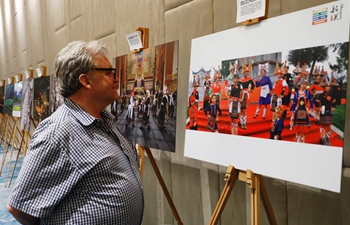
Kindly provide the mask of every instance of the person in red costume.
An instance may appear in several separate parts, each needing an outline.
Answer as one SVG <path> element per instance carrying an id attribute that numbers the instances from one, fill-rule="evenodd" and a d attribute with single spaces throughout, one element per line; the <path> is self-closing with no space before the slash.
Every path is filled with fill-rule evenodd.
<path id="1" fill-rule="evenodd" d="M 276 107 L 283 104 L 283 103 L 282 99 L 289 94 L 289 87 L 285 79 L 283 79 L 283 70 L 279 70 L 279 65 L 277 60 L 276 63 L 276 68 L 274 74 L 277 75 L 277 79 L 274 84 L 273 89 L 273 93 L 271 105 L 270 110 L 274 112 Z M 285 105 L 288 106 L 290 105 Z"/>
<path id="2" fill-rule="evenodd" d="M 212 91 L 213 92 L 211 93 L 216 95 L 216 102 L 219 106 L 220 104 L 221 88 L 221 86 L 219 84 L 219 80 L 217 77 L 215 80 L 215 84 L 214 82 L 211 87 Z"/>
<path id="3" fill-rule="evenodd" d="M 194 85 L 193 88 L 193 90 L 189 98 L 190 101 L 190 97 L 193 96 L 195 97 L 195 104 L 197 107 L 198 109 L 199 105 L 198 107 L 199 99 L 199 92 L 197 90 L 198 85 Z"/>
<path id="4" fill-rule="evenodd" d="M 250 92 L 254 91 L 255 85 L 255 84 L 251 76 L 247 75 L 250 74 L 252 70 L 252 66 L 253 56 L 247 68 L 244 62 L 244 59 L 242 59 L 243 69 L 243 76 L 239 81 L 242 87 L 241 109 L 240 114 L 240 118 L 241 128 L 243 129 L 247 129 L 247 116 L 246 109 L 248 108 L 250 96 Z"/>
<path id="5" fill-rule="evenodd" d="M 196 105 L 195 104 L 195 98 L 196 97 L 192 96 L 190 98 L 190 105 L 188 109 L 189 123 L 190 130 L 198 130 L 197 123 L 198 109 Z"/>

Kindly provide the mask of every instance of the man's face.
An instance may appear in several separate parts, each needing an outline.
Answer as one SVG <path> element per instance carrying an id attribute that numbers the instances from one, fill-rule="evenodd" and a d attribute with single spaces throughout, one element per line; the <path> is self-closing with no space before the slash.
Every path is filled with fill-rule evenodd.
<path id="1" fill-rule="evenodd" d="M 93 70 L 93 69 L 89 72 L 90 84 L 92 88 L 91 90 L 95 93 L 92 94 L 100 101 L 111 102 L 118 99 L 120 97 L 118 93 L 119 86 L 118 85 L 119 81 L 118 77 L 114 78 L 114 71 L 112 70 Z M 109 61 L 107 57 L 95 57 L 94 60 L 94 68 L 112 68 L 112 66 Z"/>

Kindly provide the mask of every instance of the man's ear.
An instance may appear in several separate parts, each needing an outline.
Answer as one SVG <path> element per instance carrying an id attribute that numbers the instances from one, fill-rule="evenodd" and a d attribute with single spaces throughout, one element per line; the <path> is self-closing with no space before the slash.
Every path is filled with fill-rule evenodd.
<path id="1" fill-rule="evenodd" d="M 82 85 L 83 87 L 87 88 L 91 88 L 91 87 L 88 75 L 86 74 L 80 74 L 79 77 L 79 81 Z"/>

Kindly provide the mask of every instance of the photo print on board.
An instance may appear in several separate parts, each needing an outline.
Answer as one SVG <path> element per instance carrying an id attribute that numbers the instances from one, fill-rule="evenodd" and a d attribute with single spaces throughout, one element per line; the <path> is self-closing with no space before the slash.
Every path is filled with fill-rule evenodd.
<path id="1" fill-rule="evenodd" d="M 4 113 L 4 109 L 5 95 L 5 86 L 3 85 L 1 86 L 0 87 L 0 112 L 1 114 Z"/>
<path id="2" fill-rule="evenodd" d="M 206 70 L 202 67 L 197 71 L 192 71 L 192 78 L 189 83 L 189 94 L 187 129 L 260 138 L 342 147 L 344 134 L 347 75 L 348 55 L 346 50 L 349 46 L 347 42 L 294 50 L 248 57 L 244 59 L 235 59 L 222 61 L 220 65 Z M 213 95 L 215 95 L 215 105 L 213 101 Z"/>
<path id="3" fill-rule="evenodd" d="M 14 84 L 14 90 L 13 107 L 12 116 L 17 117 L 21 117 L 22 105 L 22 81 Z"/>
<path id="4" fill-rule="evenodd" d="M 34 86 L 33 93 L 34 91 L 33 98 L 33 120 L 36 121 L 40 122 L 46 118 L 50 115 L 50 77 L 52 76 L 44 76 L 42 77 L 34 78 Z"/>
<path id="5" fill-rule="evenodd" d="M 50 111 L 50 115 L 58 109 L 64 102 L 64 98 L 59 92 L 59 85 L 58 78 L 54 75 L 53 75 L 49 77 L 51 77 L 50 100 L 52 102 L 51 104 Z"/>
<path id="6" fill-rule="evenodd" d="M 24 130 L 29 131 L 30 129 L 30 116 L 32 115 L 31 110 L 32 110 L 33 92 L 33 78 L 28 78 L 23 82 L 22 101 L 21 121 L 21 130 Z"/>
<path id="7" fill-rule="evenodd" d="M 186 105 L 188 105 L 184 156 L 224 166 L 232 165 L 239 170 L 250 169 L 258 174 L 336 192 L 340 191 L 343 154 L 344 143 L 346 88 L 348 72 L 349 28 L 349 2 L 342 0 L 318 6 L 262 21 L 258 26 L 238 27 L 193 39 L 191 45 L 191 58 L 189 74 L 189 87 Z M 317 24 L 313 19 L 321 9 L 329 15 L 329 19 Z M 277 26 L 280 34 L 287 34 L 286 39 L 282 36 L 260 34 L 274 34 Z M 298 18 L 298 27 L 290 32 L 295 25 L 293 21 Z M 334 16 L 334 8 L 340 9 L 338 16 Z M 305 31 L 311 34 L 305 36 Z M 309 171 L 304 174 L 299 171 Z"/>
<path id="8" fill-rule="evenodd" d="M 5 97 L 4 110 L 4 114 L 10 115 L 12 116 L 13 107 L 14 95 L 14 85 L 13 83 L 11 84 L 7 84 L 6 86 Z"/>
<path id="9" fill-rule="evenodd" d="M 141 52 L 116 57 L 114 61 L 119 79 L 119 92 L 121 97 L 118 102 L 111 103 L 111 110 L 117 119 L 119 128 L 129 140 L 144 147 L 152 148 L 174 152 L 175 148 L 176 120 L 176 108 L 178 69 L 178 41 L 177 41 L 142 50 Z"/>

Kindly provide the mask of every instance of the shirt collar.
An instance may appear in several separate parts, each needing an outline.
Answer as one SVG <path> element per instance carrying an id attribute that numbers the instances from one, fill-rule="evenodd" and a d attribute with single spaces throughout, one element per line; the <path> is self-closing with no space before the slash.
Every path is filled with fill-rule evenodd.
<path id="1" fill-rule="evenodd" d="M 87 126 L 91 125 L 95 120 L 98 120 L 98 118 L 96 118 L 91 115 L 87 112 L 82 109 L 81 107 L 76 104 L 71 100 L 69 98 L 65 98 L 64 101 L 65 104 L 69 109 L 73 115 L 82 125 Z M 101 112 L 101 115 L 104 121 L 105 121 L 109 124 L 115 119 L 114 116 L 105 109 Z"/>

